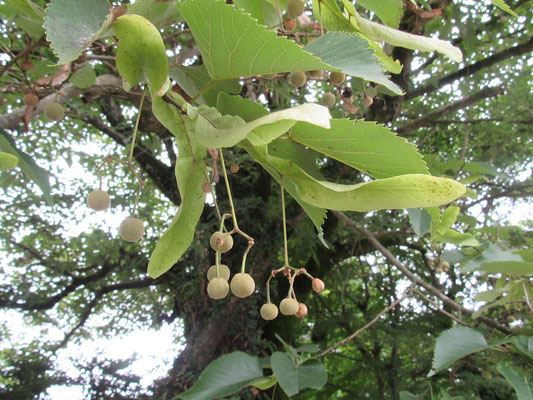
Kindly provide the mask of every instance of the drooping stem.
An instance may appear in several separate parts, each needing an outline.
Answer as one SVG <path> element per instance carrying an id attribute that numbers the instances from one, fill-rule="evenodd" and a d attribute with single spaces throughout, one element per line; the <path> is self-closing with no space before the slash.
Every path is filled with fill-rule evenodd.
<path id="1" fill-rule="evenodd" d="M 234 228 L 236 231 L 240 232 L 239 230 L 234 206 L 230 187 L 224 160 L 223 151 L 222 153 L 222 148 L 219 148 L 220 156 L 222 167 L 224 177 L 227 191 L 230 204 L 231 211 Z"/>
<path id="2" fill-rule="evenodd" d="M 190 101 L 191 105 L 192 104 L 197 101 L 197 100 L 219 82 L 219 80 L 212 80 L 202 88 Z"/>
<path id="3" fill-rule="evenodd" d="M 131 141 L 130 153 L 128 159 L 129 163 L 131 164 L 133 159 L 133 155 L 138 129 L 139 124 L 141 115 L 142 113 L 142 109 L 146 92 L 146 88 L 143 92 L 138 110 L 138 113 L 134 129 L 132 143 Z"/>
<path id="4" fill-rule="evenodd" d="M 216 251 L 215 256 L 216 273 L 216 277 L 220 277 L 220 263 L 221 253 L 218 251 Z"/>
<path id="5" fill-rule="evenodd" d="M 285 267 L 290 267 L 289 262 L 288 255 L 287 234 L 286 224 L 285 203 L 284 190 L 283 177 L 281 177 L 281 189 L 282 211 L 282 218 L 283 228 L 284 250 L 284 263 Z"/>
<path id="6" fill-rule="evenodd" d="M 241 273 L 245 273 L 246 261 L 247 255 L 249 251 L 254 244 L 254 243 L 253 239 L 248 242 L 248 245 L 243 255 L 242 263 L 241 268 Z"/>

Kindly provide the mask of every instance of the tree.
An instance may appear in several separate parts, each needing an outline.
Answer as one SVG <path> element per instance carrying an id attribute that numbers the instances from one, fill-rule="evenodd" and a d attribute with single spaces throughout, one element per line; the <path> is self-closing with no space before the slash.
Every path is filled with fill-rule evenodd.
<path id="1" fill-rule="evenodd" d="M 181 320 L 186 343 L 165 377 L 144 389 L 136 376 L 122 372 L 132 360 L 109 360 L 104 354 L 81 366 L 76 383 L 84 385 L 88 398 L 212 398 L 234 394 L 239 398 L 393 398 L 442 398 L 525 399 L 530 394 L 532 286 L 531 221 L 512 227 L 504 214 L 512 206 L 526 207 L 531 191 L 532 90 L 531 53 L 533 49 L 531 1 L 493 1 L 494 5 L 447 0 L 374 2 L 273 0 L 207 0 L 114 2 L 81 0 L 23 1 L 7 0 L 2 3 L 2 102 L 0 112 L 0 166 L 3 274 L 0 307 L 23 314 L 34 326 L 57 325 L 64 337 L 1 350 L 3 369 L 0 391 L 5 398 L 36 398 L 53 384 L 74 382 L 52 362 L 72 342 Z M 122 230 L 121 237 L 88 211 L 85 200 L 94 189 L 107 189 L 115 211 L 141 220 L 146 231 L 139 242 Z M 255 281 L 255 293 L 242 299 L 219 292 L 230 289 L 218 275 L 207 296 L 207 269 L 222 262 L 234 273 L 247 272 Z M 273 304 L 293 295 L 308 307 L 305 319 L 282 315 L 268 322 L 259 316 L 268 287 Z M 229 236 L 234 239 L 233 249 L 221 255 L 221 250 Z M 487 303 L 477 311 L 474 300 Z"/>

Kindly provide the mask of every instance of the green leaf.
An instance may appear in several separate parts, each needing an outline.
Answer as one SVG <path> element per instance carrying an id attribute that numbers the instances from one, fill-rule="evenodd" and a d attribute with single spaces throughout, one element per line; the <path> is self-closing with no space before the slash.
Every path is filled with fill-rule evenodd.
<path id="1" fill-rule="evenodd" d="M 211 148 L 222 147 L 232 147 L 247 137 L 249 133 L 254 132 L 248 138 L 253 145 L 260 145 L 268 143 L 285 133 L 289 129 L 298 121 L 303 121 L 324 127 L 329 128 L 329 121 L 331 117 L 327 108 L 317 104 L 307 103 L 298 106 L 268 114 L 247 123 L 241 118 L 237 116 L 223 115 L 215 108 L 208 108 L 203 106 L 198 109 L 198 118 L 196 124 L 197 140 L 202 144 Z"/>
<path id="2" fill-rule="evenodd" d="M 293 396 L 301 390 L 305 388 L 311 388 L 320 389 L 327 381 L 327 374 L 323 364 L 317 360 L 309 360 L 297 366 L 293 358 L 286 353 L 280 352 L 274 352 L 271 357 L 271 364 L 272 370 L 284 392 L 289 396 Z"/>
<path id="3" fill-rule="evenodd" d="M 434 238 L 437 241 L 454 244 L 458 246 L 469 246 L 476 247 L 481 246 L 479 242 L 472 234 L 468 233 L 462 233 L 452 229 L 447 229 L 444 234 L 436 233 Z"/>
<path id="4" fill-rule="evenodd" d="M 319 180 L 323 180 L 324 178 L 316 162 L 315 152 L 299 144 L 292 141 L 287 137 L 283 136 L 273 141 L 268 145 L 267 150 L 268 155 L 292 161 L 294 163 L 307 172 L 312 177 Z"/>
<path id="5" fill-rule="evenodd" d="M 211 77 L 215 79 L 223 79 L 300 70 L 322 70 L 331 68 L 318 58 L 304 51 L 294 42 L 283 37 L 278 37 L 275 31 L 267 31 L 265 27 L 258 25 L 257 21 L 232 5 L 226 5 L 223 0 L 186 0 L 178 4 L 179 9 L 185 18 L 201 51 L 203 60 Z"/>
<path id="6" fill-rule="evenodd" d="M 189 247 L 193 239 L 196 226 L 203 210 L 206 195 L 202 189 L 202 184 L 205 180 L 202 160 L 205 156 L 206 149 L 202 146 L 195 143 L 186 136 L 194 132 L 193 125 L 186 116 L 181 116 L 180 111 L 173 106 L 154 96 L 152 100 L 152 108 L 155 116 L 175 137 L 179 151 L 176 163 L 176 177 L 182 202 L 176 215 L 167 230 L 158 242 L 151 256 L 148 266 L 148 273 L 152 278 L 156 278 L 171 268 Z M 189 143 L 195 148 L 191 150 Z"/>
<path id="7" fill-rule="evenodd" d="M 398 28 L 403 9 L 403 0 L 382 0 L 378 1 L 372 0 L 358 0 L 357 3 L 358 5 L 363 7 L 370 11 L 374 12 L 384 23 L 393 28 Z"/>
<path id="8" fill-rule="evenodd" d="M 94 85 L 96 80 L 96 76 L 95 72 L 93 68 L 89 63 L 85 63 L 81 68 L 74 73 L 70 79 L 70 82 L 75 86 L 81 89 L 89 88 Z"/>
<path id="9" fill-rule="evenodd" d="M 514 253 L 520 255 L 524 261 L 529 262 L 533 262 L 533 248 L 527 248 L 529 249 L 524 249 L 516 251 L 514 251 Z"/>
<path id="10" fill-rule="evenodd" d="M 18 165 L 19 159 L 17 156 L 8 153 L 2 152 L 0 152 L 0 171 L 4 171 L 9 170 L 14 168 Z"/>
<path id="11" fill-rule="evenodd" d="M 394 46 L 403 47 L 409 49 L 430 52 L 436 51 L 441 53 L 452 60 L 458 62 L 462 62 L 463 57 L 460 50 L 449 42 L 437 39 L 412 34 L 404 32 L 379 24 L 356 15 L 357 24 L 361 32 L 373 40 L 386 42 Z"/>
<path id="12" fill-rule="evenodd" d="M 44 13 L 42 9 L 36 4 L 30 0 L 6 0 L 7 4 L 9 4 L 16 8 L 23 13 L 26 17 L 35 22 L 42 24 L 44 19 Z"/>
<path id="13" fill-rule="evenodd" d="M 251 382 L 250 381 L 250 386 L 253 386 L 261 390 L 266 390 L 273 386 L 277 383 L 277 378 L 273 375 L 269 376 L 266 376 L 258 378 Z"/>
<path id="14" fill-rule="evenodd" d="M 165 46 L 161 36 L 156 27 L 144 17 L 136 15 L 124 15 L 116 20 L 113 24 L 114 31 L 119 40 L 116 59 L 117 68 L 121 76 L 132 86 L 147 79 L 153 90 L 155 96 L 161 97 L 167 90 L 169 85 L 168 74 L 168 61 Z"/>
<path id="15" fill-rule="evenodd" d="M 409 392 L 405 391 L 401 391 L 399 394 L 400 398 L 400 400 L 419 400 L 419 397 Z"/>
<path id="16" fill-rule="evenodd" d="M 519 275 L 528 276 L 533 274 L 533 263 L 524 262 L 518 261 L 497 261 L 493 262 L 483 262 L 479 268 L 477 268 L 478 270 L 490 273 L 500 273 L 512 275 Z"/>
<path id="17" fill-rule="evenodd" d="M 504 261 L 515 261 L 522 262 L 522 258 L 511 250 L 496 244 L 490 243 L 487 249 L 483 251 L 480 255 L 473 259 L 467 262 L 461 269 L 462 272 L 468 272 L 479 269 L 483 263 L 487 262 Z"/>
<path id="18" fill-rule="evenodd" d="M 460 211 L 460 208 L 456 206 L 450 206 L 445 209 L 442 215 L 439 225 L 437 229 L 437 233 L 444 236 L 447 232 L 456 221 L 458 215 Z"/>
<path id="19" fill-rule="evenodd" d="M 247 13 L 248 13 L 262 25 L 264 25 L 270 28 L 279 25 L 282 21 L 275 6 L 265 0 L 234 0 L 234 4 L 239 8 L 243 9 Z"/>
<path id="20" fill-rule="evenodd" d="M 504 0 L 492 0 L 492 4 L 496 6 L 506 12 L 515 17 L 519 17 L 505 2 Z"/>
<path id="21" fill-rule="evenodd" d="M 303 48 L 314 55 L 326 63 L 347 74 L 352 76 L 361 78 L 365 80 L 381 84 L 395 93 L 400 95 L 404 93 L 401 88 L 391 81 L 388 78 L 384 73 L 382 65 L 374 54 L 373 50 L 369 48 L 368 43 L 357 34 L 349 34 L 338 32 L 328 32 L 328 33 L 316 39 Z"/>
<path id="22" fill-rule="evenodd" d="M 408 214 L 411 225 L 416 233 L 419 237 L 423 237 L 430 230 L 431 224 L 431 216 L 426 210 L 422 208 L 416 209 L 411 208 L 407 210 Z"/>
<path id="23" fill-rule="evenodd" d="M 483 335 L 479 332 L 473 329 L 465 327 L 457 327 L 445 331 L 438 337 L 434 353 L 433 365 L 433 369 L 428 376 L 432 376 L 451 365 L 456 361 L 470 354 L 486 349 L 488 345 Z"/>
<path id="24" fill-rule="evenodd" d="M 176 6 L 176 1 L 172 0 L 144 0 L 142 1 L 137 1 L 136 3 L 127 5 L 127 13 L 140 15 L 149 20 L 154 25 L 159 28 L 174 23 L 179 22 L 179 13 Z"/>
<path id="25" fill-rule="evenodd" d="M 19 150 L 16 146 L 14 141 L 6 131 L 0 128 L 0 150 L 6 153 L 16 156 L 19 160 L 18 166 L 22 169 L 23 173 L 39 187 L 43 193 L 46 202 L 50 205 L 52 204 L 51 189 L 49 182 L 49 175 L 47 171 L 38 165 L 32 157 L 26 153 Z"/>
<path id="26" fill-rule="evenodd" d="M 233 394 L 252 383 L 257 379 L 263 377 L 263 372 L 260 359 L 246 354 L 242 352 L 233 352 L 222 356 L 209 364 L 202 373 L 195 384 L 189 390 L 177 396 L 179 399 L 190 400 L 209 400 Z"/>
<path id="27" fill-rule="evenodd" d="M 515 391 L 517 396 L 518 400 L 533 400 L 533 377 L 531 372 L 505 362 L 502 362 L 495 367 L 505 378 L 511 385 Z"/>
<path id="28" fill-rule="evenodd" d="M 387 178 L 399 175 L 410 174 L 427 174 L 428 170 L 421 156 L 417 151 L 414 145 L 399 137 L 389 129 L 373 122 L 367 122 L 363 120 L 355 121 L 344 119 L 338 120 L 334 118 L 331 122 L 331 128 L 327 130 L 316 126 L 299 123 L 294 126 L 290 133 L 290 139 L 353 167 L 376 178 Z"/>
<path id="29" fill-rule="evenodd" d="M 318 207 L 322 207 L 335 210 L 357 211 L 361 212 L 384 209 L 396 209 L 424 207 L 443 204 L 452 201 L 464 193 L 464 186 L 452 180 L 425 175 L 417 174 L 405 175 L 352 185 L 345 185 L 324 181 L 316 181 L 302 171 L 297 171 L 293 168 L 282 172 L 297 185 L 298 193 L 303 200 Z"/>
<path id="30" fill-rule="evenodd" d="M 46 31 L 47 39 L 51 44 L 53 50 L 58 55 L 60 64 L 65 64 L 76 59 L 83 50 L 93 41 L 98 37 L 101 32 L 109 27 L 109 22 L 103 26 L 102 25 L 106 19 L 110 6 L 106 0 L 77 0 L 74 7 L 71 0 L 52 0 L 49 5 L 46 11 L 46 18 L 44 23 L 44 27 Z"/>
<path id="31" fill-rule="evenodd" d="M 320 351 L 320 347 L 318 345 L 314 344 L 306 344 L 296 348 L 295 350 L 300 353 L 302 352 L 313 353 Z"/>
<path id="32" fill-rule="evenodd" d="M 237 115 L 247 122 L 249 122 L 269 114 L 265 108 L 258 104 L 250 101 L 239 96 L 231 96 L 221 92 L 218 98 L 217 109 L 226 114 Z M 316 207 L 305 202 L 298 196 L 295 184 L 287 180 L 284 180 L 285 188 L 292 198 L 296 200 L 314 223 L 320 238 L 325 247 L 327 246 L 322 237 L 322 225 L 326 216 L 326 209 Z M 273 177 L 280 183 L 280 175 L 272 163 L 273 158 L 268 155 L 266 146 L 253 146 L 249 141 L 245 140 L 238 144 L 247 151 L 253 158 L 257 162 Z"/>
<path id="33" fill-rule="evenodd" d="M 201 66 L 181 66 L 171 67 L 169 70 L 169 76 L 192 98 L 196 96 L 211 80 L 211 79 L 203 63 Z M 199 104 L 213 106 L 217 106 L 217 98 L 219 93 L 234 94 L 240 93 L 241 87 L 238 79 L 229 79 L 227 80 L 220 81 L 203 94 L 198 100 Z"/>

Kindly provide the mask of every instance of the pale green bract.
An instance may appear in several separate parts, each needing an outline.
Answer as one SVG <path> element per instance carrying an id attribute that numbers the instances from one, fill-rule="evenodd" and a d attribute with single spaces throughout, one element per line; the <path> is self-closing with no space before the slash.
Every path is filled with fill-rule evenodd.
<path id="1" fill-rule="evenodd" d="M 206 194 L 202 191 L 202 184 L 205 180 L 203 169 L 205 168 L 203 158 L 205 157 L 206 149 L 188 138 L 194 128 L 187 116 L 180 116 L 180 111 L 157 97 L 152 96 L 152 108 L 155 116 L 175 137 L 179 151 L 175 169 L 176 178 L 181 198 L 181 203 L 177 213 L 166 232 L 162 236 L 158 242 L 151 256 L 148 266 L 148 273 L 152 278 L 156 278 L 164 273 L 172 267 L 189 247 L 192 242 L 197 223 L 203 211 Z"/>
<path id="2" fill-rule="evenodd" d="M 403 10 L 403 0 L 358 0 L 357 3 L 358 5 L 363 7 L 370 11 L 375 12 L 376 14 L 384 23 L 393 28 L 398 28 Z"/>
<path id="3" fill-rule="evenodd" d="M 150 21 L 143 17 L 138 15 L 129 14 L 118 18 L 113 24 L 113 29 L 119 40 L 116 59 L 117 68 L 120 74 L 127 82 L 131 87 L 138 83 L 147 79 L 153 90 L 153 94 L 158 97 L 162 96 L 168 90 L 170 83 L 168 77 L 168 61 L 165 46 L 162 38 L 158 30 Z"/>

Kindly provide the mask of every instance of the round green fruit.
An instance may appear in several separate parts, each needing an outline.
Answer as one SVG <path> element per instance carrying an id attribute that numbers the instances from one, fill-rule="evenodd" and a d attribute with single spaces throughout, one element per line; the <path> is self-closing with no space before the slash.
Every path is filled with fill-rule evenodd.
<path id="1" fill-rule="evenodd" d="M 289 297 L 283 299 L 280 304 L 280 310 L 282 314 L 287 315 L 294 315 L 299 309 L 299 305 L 298 301 L 293 298 Z"/>
<path id="2" fill-rule="evenodd" d="M 278 309 L 276 305 L 272 303 L 266 303 L 265 305 L 264 303 L 260 310 L 260 313 L 263 319 L 268 320 L 272 320 L 276 318 L 278 314 Z"/>
<path id="3" fill-rule="evenodd" d="M 229 287 L 228 282 L 224 279 L 220 277 L 214 277 L 209 283 L 207 287 L 207 292 L 209 296 L 213 299 L 217 300 L 226 297 L 229 291 Z"/>
<path id="4" fill-rule="evenodd" d="M 139 219 L 135 217 L 129 217 L 122 221 L 119 229 L 120 235 L 124 240 L 131 242 L 135 242 L 141 239 L 143 235 L 144 231 L 144 227 L 143 222 Z"/>
<path id="5" fill-rule="evenodd" d="M 65 114 L 65 111 L 62 105 L 56 102 L 47 103 L 44 109 L 44 113 L 47 118 L 53 121 L 57 121 L 62 120 Z"/>
<path id="6" fill-rule="evenodd" d="M 229 280 L 230 274 L 230 270 L 228 266 L 224 264 L 219 264 L 219 269 L 220 277 L 227 281 Z M 209 269 L 207 273 L 207 277 L 208 281 L 210 281 L 214 278 L 216 277 L 216 265 L 212 265 Z"/>
<path id="7" fill-rule="evenodd" d="M 297 72 L 292 72 L 290 75 L 289 80 L 292 85 L 296 87 L 301 87 L 305 85 L 307 79 L 304 71 L 295 71 Z"/>
<path id="8" fill-rule="evenodd" d="M 233 246 L 233 239 L 231 235 L 220 232 L 216 231 L 218 232 L 213 233 L 210 239 L 210 244 L 213 250 L 218 251 L 225 253 L 230 250 Z"/>
<path id="9" fill-rule="evenodd" d="M 87 199 L 87 203 L 90 208 L 95 211 L 102 211 L 108 209 L 110 205 L 111 201 L 110 197 L 106 191 L 100 190 L 94 190 L 88 195 Z"/>
<path id="10" fill-rule="evenodd" d="M 230 285 L 232 293 L 236 296 L 242 298 L 250 296 L 254 292 L 255 288 L 255 283 L 253 279 L 250 274 L 244 273 L 237 273 L 233 278 Z"/>
<path id="11" fill-rule="evenodd" d="M 311 70 L 306 72 L 310 78 L 321 78 L 323 75 L 323 71 L 317 70 Z"/>
<path id="12" fill-rule="evenodd" d="M 334 85 L 338 85 L 342 84 L 345 80 L 346 79 L 346 75 L 344 73 L 340 72 L 332 71 L 334 72 L 330 72 L 330 74 L 329 78 L 332 84 Z"/>
<path id="13" fill-rule="evenodd" d="M 336 104 L 336 97 L 333 93 L 329 92 L 328 92 L 324 94 L 322 98 L 322 104 L 327 107 L 329 108 Z"/>
<path id="14" fill-rule="evenodd" d="M 304 4 L 302 0 L 289 0 L 288 7 L 288 11 L 289 15 L 293 18 L 296 18 L 300 16 L 304 13 L 305 9 L 305 8 Z"/>

